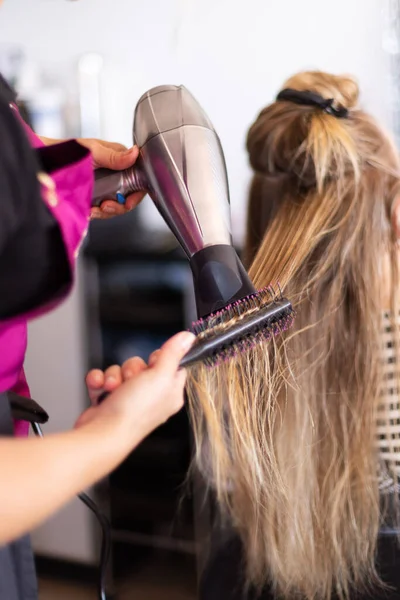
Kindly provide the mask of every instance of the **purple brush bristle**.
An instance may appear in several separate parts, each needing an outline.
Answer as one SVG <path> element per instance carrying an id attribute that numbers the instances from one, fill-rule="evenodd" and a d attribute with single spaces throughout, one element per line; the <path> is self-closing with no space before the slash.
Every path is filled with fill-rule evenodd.
<path id="1" fill-rule="evenodd" d="M 261 309 L 273 308 L 284 300 L 280 286 L 278 285 L 279 292 L 277 295 L 272 286 L 268 286 L 248 296 L 233 302 L 206 317 L 201 318 L 192 324 L 192 332 L 197 335 L 200 343 L 205 340 L 215 340 L 221 335 L 221 331 L 225 332 L 229 331 L 230 321 L 232 321 L 232 328 L 240 321 L 246 322 L 253 315 Z M 246 334 L 242 337 L 231 339 L 226 343 L 218 347 L 217 351 L 203 361 L 208 367 L 214 367 L 226 363 L 234 358 L 239 354 L 243 354 L 255 348 L 258 344 L 267 342 L 286 331 L 292 326 L 294 319 L 294 312 L 290 303 L 286 301 L 287 306 L 277 311 L 271 311 L 274 315 L 269 319 L 254 321 L 258 324 L 246 330 Z"/>

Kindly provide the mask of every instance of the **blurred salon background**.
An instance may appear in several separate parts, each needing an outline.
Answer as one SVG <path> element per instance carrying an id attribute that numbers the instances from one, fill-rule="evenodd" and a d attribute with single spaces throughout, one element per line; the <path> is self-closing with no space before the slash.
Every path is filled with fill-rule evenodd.
<path id="1" fill-rule="evenodd" d="M 6 0 L 0 16 L 0 70 L 18 90 L 22 112 L 38 134 L 52 138 L 96 137 L 131 145 L 133 113 L 137 100 L 148 88 L 163 84 L 184 84 L 205 108 L 222 140 L 231 190 L 232 234 L 239 251 L 243 238 L 249 172 L 245 150 L 246 130 L 260 109 L 271 101 L 286 78 L 300 69 L 316 69 L 357 75 L 363 92 L 363 104 L 389 127 L 399 130 L 399 0 L 285 0 L 140 0 Z M 169 336 L 190 324 L 194 316 L 190 273 L 183 254 L 149 199 L 130 215 L 113 220 L 93 223 L 79 265 L 79 285 L 63 307 L 30 325 L 27 373 L 33 395 L 51 415 L 45 433 L 70 427 L 87 402 L 83 379 L 88 369 L 122 362 L 134 353 L 145 358 Z M 209 514 L 202 502 L 201 484 L 187 485 L 186 480 L 191 453 L 191 436 L 184 410 L 148 438 L 109 479 L 90 492 L 109 514 L 112 524 L 113 560 L 109 575 L 121 600 L 195 600 L 197 579 L 206 546 Z M 41 581 L 41 600 L 95 599 L 95 572 L 99 551 L 99 530 L 89 511 L 76 500 L 34 533 L 33 540 Z"/>

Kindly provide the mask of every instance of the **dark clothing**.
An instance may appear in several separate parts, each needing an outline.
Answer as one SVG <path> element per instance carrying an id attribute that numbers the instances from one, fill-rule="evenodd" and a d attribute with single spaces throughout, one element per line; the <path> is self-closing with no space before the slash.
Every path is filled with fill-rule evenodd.
<path id="1" fill-rule="evenodd" d="M 38 596 L 37 584 L 33 554 L 31 548 L 29 537 L 26 536 L 21 539 L 0 548 L 0 600 L 37 600 Z M 9 402 L 6 394 L 0 394 L 0 436 L 14 436 L 14 431 Z"/>
<path id="2" fill-rule="evenodd" d="M 15 100 L 15 95 L 0 74 L 0 291 L 0 321 L 36 308 L 62 292 L 71 281 L 71 274 L 59 226 L 43 201 L 37 176 L 42 167 L 44 151 L 32 149 L 20 124 L 10 106 Z"/>

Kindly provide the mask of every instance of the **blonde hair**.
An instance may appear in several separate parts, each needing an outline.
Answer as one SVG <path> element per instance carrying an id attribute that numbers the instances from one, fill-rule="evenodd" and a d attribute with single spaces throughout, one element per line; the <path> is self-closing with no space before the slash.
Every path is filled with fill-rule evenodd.
<path id="1" fill-rule="evenodd" d="M 378 480 L 377 409 L 384 376 L 382 360 L 382 277 L 388 260 L 392 315 L 398 315 L 398 268 L 396 244 L 391 225 L 391 211 L 399 189 L 399 159 L 390 139 L 358 105 L 358 87 L 354 79 L 317 72 L 299 73 L 286 82 L 284 88 L 315 92 L 349 110 L 348 118 L 338 118 L 318 108 L 280 100 L 263 109 L 248 132 L 247 147 L 254 174 L 250 192 L 246 253 L 250 275 L 258 289 L 279 282 L 284 294 L 293 301 L 297 314 L 294 329 L 266 344 L 260 344 L 213 370 L 198 366 L 189 376 L 188 395 L 196 443 L 196 464 L 213 487 L 222 514 L 229 519 L 242 540 L 248 584 L 260 589 L 268 580 L 282 599 L 330 600 L 332 594 L 348 599 L 352 587 L 366 587 L 379 581 L 374 564 L 381 514 Z M 394 452 L 400 444 L 392 439 Z"/>

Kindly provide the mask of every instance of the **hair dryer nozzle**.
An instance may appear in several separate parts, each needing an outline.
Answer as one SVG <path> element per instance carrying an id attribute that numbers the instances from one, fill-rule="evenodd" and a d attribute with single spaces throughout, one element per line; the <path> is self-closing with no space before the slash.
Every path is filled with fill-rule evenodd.
<path id="1" fill-rule="evenodd" d="M 194 282 L 197 311 L 199 317 L 205 317 L 210 314 L 225 307 L 233 302 L 255 293 L 256 289 L 252 284 L 234 248 L 230 245 L 216 245 L 204 248 L 191 257 L 190 261 Z"/>

